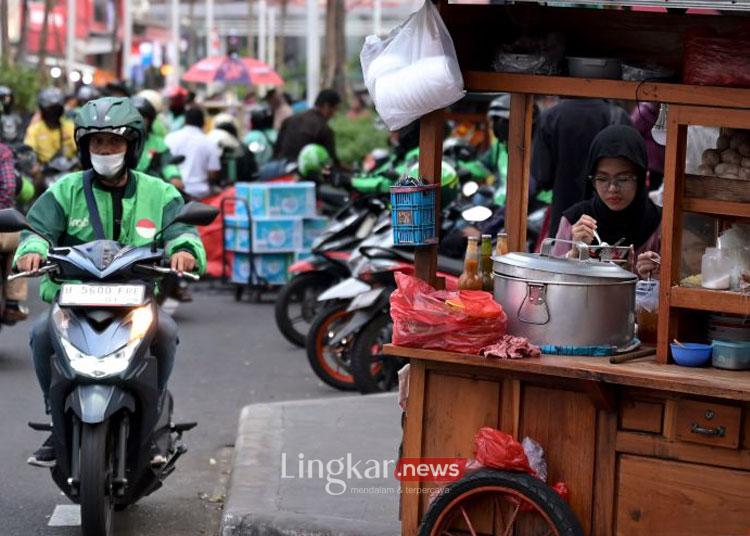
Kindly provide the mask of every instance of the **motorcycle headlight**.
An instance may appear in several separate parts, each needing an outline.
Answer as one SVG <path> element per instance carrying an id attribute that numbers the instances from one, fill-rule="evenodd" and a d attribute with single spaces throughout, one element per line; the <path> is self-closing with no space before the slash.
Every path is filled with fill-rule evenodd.
<path id="1" fill-rule="evenodd" d="M 129 365 L 133 355 L 141 340 L 133 340 L 124 346 L 108 355 L 103 357 L 98 357 L 89 355 L 82 352 L 69 341 L 61 336 L 60 340 L 64 351 L 72 368 L 76 373 L 93 378 L 101 378 L 116 375 L 125 371 Z"/>

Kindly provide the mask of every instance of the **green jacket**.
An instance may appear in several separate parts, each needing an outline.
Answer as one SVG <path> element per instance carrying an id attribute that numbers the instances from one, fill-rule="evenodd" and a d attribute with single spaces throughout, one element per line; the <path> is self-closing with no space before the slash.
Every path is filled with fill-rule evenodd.
<path id="1" fill-rule="evenodd" d="M 180 179 L 181 175 L 179 167 L 168 162 L 172 157 L 166 144 L 163 138 L 152 131 L 146 139 L 136 170 L 141 172 L 150 174 L 168 181 L 175 178 Z"/>
<path id="2" fill-rule="evenodd" d="M 27 214 L 27 218 L 33 228 L 57 246 L 74 246 L 94 240 L 94 232 L 89 220 L 89 214 L 83 189 L 83 172 L 76 172 L 67 175 L 55 183 L 36 201 Z M 185 202 L 175 187 L 159 179 L 133 170 L 126 186 L 122 202 L 123 213 L 119 242 L 124 245 L 141 246 L 150 244 L 155 231 L 174 219 Z M 206 267 L 206 254 L 202 243 L 194 227 L 176 223 L 164 233 L 165 252 L 168 257 L 178 250 L 189 251 L 196 259 L 196 271 L 203 273 Z M 113 238 L 113 211 L 112 196 L 110 192 L 99 188 L 95 182 L 93 190 L 106 238 Z M 14 263 L 24 254 L 37 253 L 46 258 L 49 246 L 43 239 L 28 231 L 24 231 L 14 259 Z M 43 301 L 52 302 L 59 288 L 45 277 L 39 289 Z"/>

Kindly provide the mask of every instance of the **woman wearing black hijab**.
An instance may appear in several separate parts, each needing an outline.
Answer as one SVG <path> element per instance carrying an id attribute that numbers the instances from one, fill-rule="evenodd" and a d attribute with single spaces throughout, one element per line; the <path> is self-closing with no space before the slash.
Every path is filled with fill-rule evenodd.
<path id="1" fill-rule="evenodd" d="M 590 146 L 587 168 L 589 176 L 586 188 L 591 197 L 571 207 L 563 213 L 556 239 L 579 241 L 590 245 L 595 239 L 595 230 L 603 242 L 614 244 L 622 240 L 622 245 L 632 245 L 638 257 L 636 269 L 642 278 L 658 272 L 659 263 L 661 211 L 650 199 L 645 181 L 648 167 L 646 144 L 637 130 L 629 126 L 617 125 L 605 128 L 597 135 Z M 563 256 L 570 248 L 567 244 L 558 243 L 552 253 Z"/>

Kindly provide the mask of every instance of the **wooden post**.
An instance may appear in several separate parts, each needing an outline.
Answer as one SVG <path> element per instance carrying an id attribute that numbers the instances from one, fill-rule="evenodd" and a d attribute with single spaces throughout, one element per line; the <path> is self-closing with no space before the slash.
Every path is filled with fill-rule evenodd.
<path id="1" fill-rule="evenodd" d="M 505 223 L 510 251 L 526 251 L 526 224 L 528 208 L 528 198 L 531 146 L 532 109 L 533 95 L 513 93 L 511 97 L 508 151 L 507 191 L 506 202 Z"/>
<path id="2" fill-rule="evenodd" d="M 657 361 L 665 365 L 669 360 L 669 343 L 676 334 L 677 315 L 670 310 L 670 295 L 671 287 L 679 282 L 681 251 L 681 232 L 683 221 L 681 202 L 684 190 L 684 172 L 687 138 L 687 126 L 679 124 L 681 107 L 673 104 L 668 110 L 667 127 L 667 142 L 665 154 L 663 207 L 661 228 L 662 232 L 659 305 L 659 312 L 657 338 Z"/>
<path id="3" fill-rule="evenodd" d="M 438 110 L 421 117 L 420 139 L 419 172 L 428 184 L 440 184 L 441 180 L 442 160 L 442 145 L 444 125 L 444 110 Z M 437 251 L 437 245 L 430 246 L 417 248 L 415 255 L 415 270 L 416 276 L 436 287 Z M 436 197 L 436 212 L 435 217 L 436 229 L 440 230 L 440 191 L 439 188 Z"/>

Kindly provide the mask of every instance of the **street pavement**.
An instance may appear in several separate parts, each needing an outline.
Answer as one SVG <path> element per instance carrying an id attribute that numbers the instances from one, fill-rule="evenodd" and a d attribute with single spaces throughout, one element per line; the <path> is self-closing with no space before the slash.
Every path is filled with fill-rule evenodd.
<path id="1" fill-rule="evenodd" d="M 116 536 L 141 536 L 214 535 L 218 533 L 240 410 L 247 404 L 338 396 L 343 394 L 322 384 L 311 371 L 303 351 L 286 343 L 278 333 L 273 320 L 273 304 L 235 303 L 232 292 L 202 282 L 194 292 L 195 302 L 181 305 L 175 315 L 180 328 L 181 343 L 170 386 L 175 398 L 175 422 L 197 420 L 198 427 L 184 436 L 189 452 L 178 462 L 177 471 L 166 480 L 164 487 L 125 512 L 115 514 Z M 29 322 L 0 330 L 0 536 L 71 536 L 81 534 L 78 526 L 48 526 L 52 524 L 68 525 L 76 522 L 76 510 L 51 482 L 48 470 L 27 466 L 25 460 L 44 438 L 43 434 L 30 430 L 25 423 L 45 420 L 40 394 L 28 351 Z M 35 315 L 44 309 L 38 300 L 32 300 Z"/>

